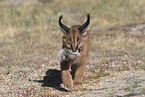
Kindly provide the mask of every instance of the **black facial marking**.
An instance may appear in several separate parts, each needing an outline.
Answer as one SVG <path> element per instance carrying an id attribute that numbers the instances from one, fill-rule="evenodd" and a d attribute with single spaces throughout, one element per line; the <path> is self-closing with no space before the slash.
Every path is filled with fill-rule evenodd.
<path id="1" fill-rule="evenodd" d="M 75 30 L 73 28 L 73 42 L 75 39 Z"/>
<path id="2" fill-rule="evenodd" d="M 77 41 L 78 43 L 79 39 L 77 36 Z"/>

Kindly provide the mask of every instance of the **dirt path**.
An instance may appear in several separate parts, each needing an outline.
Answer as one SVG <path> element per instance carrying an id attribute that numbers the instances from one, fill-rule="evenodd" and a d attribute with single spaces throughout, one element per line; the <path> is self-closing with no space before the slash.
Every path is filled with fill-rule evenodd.
<path id="1" fill-rule="evenodd" d="M 98 96 L 103 97 L 112 97 L 110 96 L 120 97 L 125 96 L 123 97 L 128 97 L 132 96 L 141 97 L 145 96 L 145 71 L 136 71 L 130 72 L 132 71 L 126 71 L 128 72 L 116 73 L 115 74 L 113 78 L 106 78 L 108 77 L 103 78 L 100 82 L 95 85 L 95 82 L 94 85 L 97 88 L 91 91 L 85 91 L 83 94 L 83 92 L 79 94 L 74 95 L 76 96 L 91 97 L 95 96 L 100 97 Z M 89 87 L 91 86 L 89 85 L 88 85 Z"/>

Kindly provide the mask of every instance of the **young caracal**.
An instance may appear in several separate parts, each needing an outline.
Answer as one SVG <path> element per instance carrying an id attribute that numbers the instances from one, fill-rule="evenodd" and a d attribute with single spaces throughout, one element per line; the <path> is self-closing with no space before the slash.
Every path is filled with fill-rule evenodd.
<path id="1" fill-rule="evenodd" d="M 59 25 L 61 29 L 64 34 L 64 36 L 62 38 L 63 46 L 62 44 L 62 49 L 58 54 L 59 60 L 60 58 L 61 72 L 61 78 L 63 83 L 67 88 L 72 89 L 73 85 L 77 85 L 82 84 L 83 75 L 84 73 L 85 67 L 88 61 L 88 55 L 90 50 L 89 33 L 87 32 L 87 28 L 90 22 L 90 14 L 87 15 L 87 20 L 84 24 L 80 25 L 75 25 L 70 28 L 65 25 L 61 22 L 63 16 L 61 15 L 59 18 Z"/>

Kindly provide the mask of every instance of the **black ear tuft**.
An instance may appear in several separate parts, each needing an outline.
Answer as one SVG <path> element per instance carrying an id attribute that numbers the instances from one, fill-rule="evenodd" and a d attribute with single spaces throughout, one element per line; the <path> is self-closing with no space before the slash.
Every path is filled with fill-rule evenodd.
<path id="1" fill-rule="evenodd" d="M 87 33 L 85 32 L 87 28 L 90 23 L 90 14 L 87 14 L 87 21 L 77 29 L 81 32 L 81 34 Z"/>
<path id="2" fill-rule="evenodd" d="M 62 23 L 61 21 L 63 17 L 63 16 L 62 14 L 59 18 L 59 25 L 62 30 L 64 33 L 64 34 L 68 34 L 70 29 L 71 28 L 69 28 Z"/>

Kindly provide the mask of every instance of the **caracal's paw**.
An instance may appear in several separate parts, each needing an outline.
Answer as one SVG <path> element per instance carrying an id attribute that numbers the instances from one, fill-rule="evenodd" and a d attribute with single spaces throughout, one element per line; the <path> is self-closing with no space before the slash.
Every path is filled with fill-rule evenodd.
<path id="1" fill-rule="evenodd" d="M 63 85 L 68 89 L 66 90 L 70 90 L 68 91 L 72 90 L 73 86 L 73 80 L 72 79 L 68 79 L 65 81 L 63 81 Z"/>

